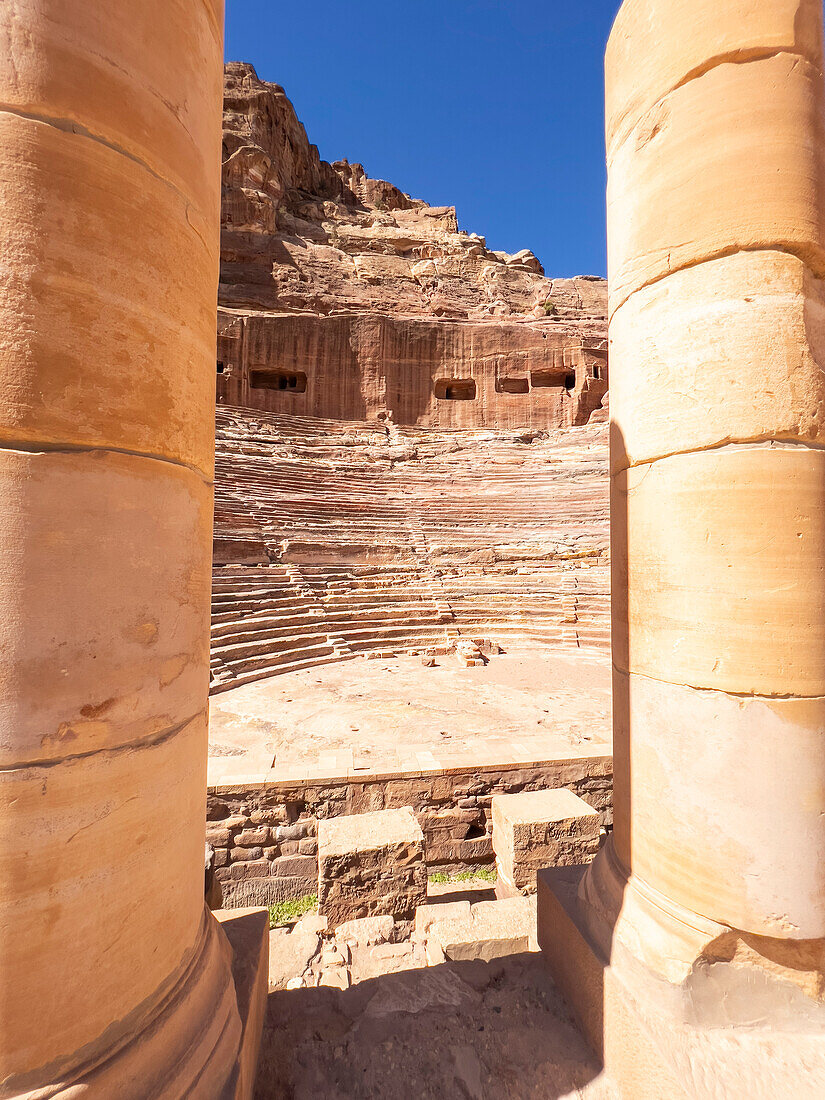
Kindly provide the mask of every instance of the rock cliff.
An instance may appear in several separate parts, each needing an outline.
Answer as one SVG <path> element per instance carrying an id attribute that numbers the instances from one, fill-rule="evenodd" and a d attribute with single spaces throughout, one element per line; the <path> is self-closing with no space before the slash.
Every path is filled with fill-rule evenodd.
<path id="1" fill-rule="evenodd" d="M 488 249 L 484 238 L 458 229 L 455 207 L 432 207 L 385 181 L 370 178 L 359 163 L 321 161 L 281 86 L 260 81 L 251 65 L 230 62 L 225 71 L 223 162 L 222 251 L 218 329 L 218 401 L 270 411 L 441 427 L 520 426 L 552 427 L 585 423 L 606 393 L 606 284 L 597 278 L 547 279 L 537 258 L 526 249 L 512 255 Z"/>

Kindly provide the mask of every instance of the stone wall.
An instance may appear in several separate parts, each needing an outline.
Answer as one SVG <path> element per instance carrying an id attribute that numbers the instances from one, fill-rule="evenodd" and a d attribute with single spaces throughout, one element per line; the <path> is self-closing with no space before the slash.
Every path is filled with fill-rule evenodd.
<path id="1" fill-rule="evenodd" d="M 523 762 L 458 769 L 340 777 L 303 775 L 292 778 L 266 774 L 208 788 L 206 840 L 214 847 L 216 872 L 228 906 L 270 903 L 317 892 L 317 823 L 319 819 L 410 806 L 415 812 L 425 837 L 425 857 L 429 869 L 459 869 L 493 864 L 491 803 L 494 795 L 560 787 L 572 789 L 599 813 L 603 826 L 612 824 L 612 761 L 608 755 L 569 760 Z"/>

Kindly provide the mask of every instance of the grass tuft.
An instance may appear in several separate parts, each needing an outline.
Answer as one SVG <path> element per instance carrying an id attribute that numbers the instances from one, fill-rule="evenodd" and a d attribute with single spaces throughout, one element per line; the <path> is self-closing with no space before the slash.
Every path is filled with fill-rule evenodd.
<path id="1" fill-rule="evenodd" d="M 293 923 L 306 913 L 317 907 L 318 899 L 316 895 L 307 895 L 300 898 L 282 901 L 268 906 L 270 929 L 288 924 Z"/>
<path id="2" fill-rule="evenodd" d="M 480 867 L 474 870 L 465 870 L 452 875 L 449 875 L 443 872 L 433 872 L 428 876 L 428 880 L 432 883 L 443 884 L 452 883 L 467 882 L 475 880 L 481 880 L 492 883 L 495 883 L 497 879 L 497 873 L 495 868 Z"/>

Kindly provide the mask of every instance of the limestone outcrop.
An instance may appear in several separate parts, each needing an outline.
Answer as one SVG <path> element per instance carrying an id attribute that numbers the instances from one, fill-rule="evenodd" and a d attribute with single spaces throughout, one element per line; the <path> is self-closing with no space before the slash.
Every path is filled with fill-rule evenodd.
<path id="1" fill-rule="evenodd" d="M 219 294 L 217 377 L 218 401 L 271 411 L 354 419 L 388 418 L 399 424 L 455 427 L 532 425 L 550 427 L 585 423 L 607 392 L 606 283 L 598 278 L 549 279 L 538 260 L 527 248 L 513 255 L 489 249 L 483 237 L 458 229 L 455 207 L 434 207 L 407 195 L 389 182 L 370 178 L 359 163 L 321 161 L 281 86 L 260 81 L 251 65 L 231 62 L 225 70 L 221 276 Z"/>

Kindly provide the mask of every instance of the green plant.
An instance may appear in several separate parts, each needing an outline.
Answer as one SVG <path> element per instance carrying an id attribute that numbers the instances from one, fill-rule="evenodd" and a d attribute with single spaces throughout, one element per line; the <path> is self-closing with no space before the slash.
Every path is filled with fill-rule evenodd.
<path id="1" fill-rule="evenodd" d="M 317 907 L 318 899 L 316 895 L 306 895 L 300 898 L 282 901 L 268 906 L 270 929 L 295 922 L 304 914 Z"/>
<path id="2" fill-rule="evenodd" d="M 556 314 L 556 307 L 554 303 L 548 299 L 544 303 L 543 307 L 545 312 L 545 315 L 550 316 Z"/>
<path id="3" fill-rule="evenodd" d="M 497 879 L 497 873 L 495 868 L 480 867 L 473 870 L 465 870 L 452 875 L 448 875 L 443 872 L 434 872 L 429 875 L 429 881 L 433 883 L 441 884 L 465 882 L 476 880 L 481 880 L 494 883 Z"/>
<path id="4" fill-rule="evenodd" d="M 454 876 L 453 881 L 459 882 L 470 881 L 480 879 L 489 882 L 495 882 L 497 878 L 497 874 L 495 868 L 480 867 L 476 869 L 463 871 L 458 873 Z"/>

